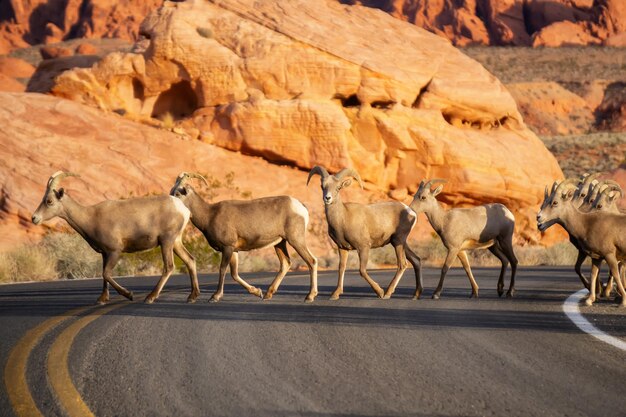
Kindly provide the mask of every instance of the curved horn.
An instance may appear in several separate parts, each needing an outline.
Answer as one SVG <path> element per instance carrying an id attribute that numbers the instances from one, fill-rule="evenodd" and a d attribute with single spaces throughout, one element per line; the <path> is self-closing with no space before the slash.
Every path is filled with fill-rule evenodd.
<path id="1" fill-rule="evenodd" d="M 588 174 L 584 175 L 584 178 L 579 183 L 579 190 L 583 190 L 595 181 L 597 180 L 597 178 L 602 174 L 600 173 L 595 173 L 590 175 Z"/>
<path id="2" fill-rule="evenodd" d="M 604 180 L 603 183 L 616 190 L 622 190 L 622 188 L 620 184 L 613 180 L 607 179 L 608 180 Z"/>
<path id="3" fill-rule="evenodd" d="M 602 194 L 613 191 L 619 192 L 620 196 L 620 198 L 623 198 L 624 194 L 620 184 L 612 180 L 606 180 L 602 182 L 606 185 L 606 188 L 600 192 Z"/>
<path id="4" fill-rule="evenodd" d="M 57 171 L 49 178 L 47 186 L 48 189 L 56 189 L 61 180 L 67 177 L 81 177 L 78 174 L 70 172 Z"/>
<path id="5" fill-rule="evenodd" d="M 340 171 L 334 175 L 335 178 L 340 179 L 341 179 L 347 176 L 354 177 L 352 178 L 356 179 L 362 189 L 364 188 L 363 185 L 361 178 L 357 171 L 351 168 L 345 168 Z"/>
<path id="6" fill-rule="evenodd" d="M 428 181 L 423 187 L 430 190 L 435 184 L 442 183 L 447 183 L 447 181 L 448 180 L 435 178 Z"/>
<path id="7" fill-rule="evenodd" d="M 619 192 L 620 194 L 620 199 L 623 195 L 621 189 L 616 189 L 612 187 L 607 187 L 597 195 L 596 199 L 594 199 L 594 206 L 596 206 L 603 196 L 613 192 Z"/>
<path id="8" fill-rule="evenodd" d="M 556 188 L 554 191 L 558 193 L 570 188 L 574 189 L 578 189 L 578 179 L 574 178 L 568 178 L 560 183 Z"/>
<path id="9" fill-rule="evenodd" d="M 314 166 L 310 171 L 307 180 L 307 187 L 313 175 L 319 175 L 324 179 L 328 177 L 329 175 L 328 171 L 324 168 L 320 166 Z"/>
<path id="10" fill-rule="evenodd" d="M 197 173 L 191 172 L 189 173 L 184 173 L 190 178 L 194 178 L 202 180 L 205 184 L 205 185 L 209 186 L 209 184 L 205 177 Z"/>

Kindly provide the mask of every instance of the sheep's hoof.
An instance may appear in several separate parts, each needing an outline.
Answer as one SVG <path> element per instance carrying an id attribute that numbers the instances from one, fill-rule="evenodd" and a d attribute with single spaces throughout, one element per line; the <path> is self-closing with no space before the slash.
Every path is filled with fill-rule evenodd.
<path id="1" fill-rule="evenodd" d="M 191 294 L 187 299 L 187 303 L 191 303 L 189 304 L 195 303 L 198 296 L 197 294 Z"/>
<path id="2" fill-rule="evenodd" d="M 208 302 L 212 303 L 216 303 L 220 301 L 222 297 L 220 296 L 213 295 L 209 300 Z"/>
<path id="3" fill-rule="evenodd" d="M 506 298 L 513 298 L 514 294 L 515 294 L 515 290 L 509 290 L 508 292 L 507 290 Z"/>
<path id="4" fill-rule="evenodd" d="M 502 297 L 503 293 L 504 295 L 504 290 L 502 288 L 498 288 L 497 291 L 499 297 Z M 508 297 L 508 294 L 507 295 Z"/>
<path id="5" fill-rule="evenodd" d="M 106 305 L 108 300 L 103 300 L 99 299 L 96 301 L 96 305 Z"/>
<path id="6" fill-rule="evenodd" d="M 385 293 L 382 298 L 383 299 L 387 300 L 391 298 L 392 293 Z"/>
<path id="7" fill-rule="evenodd" d="M 586 306 L 592 306 L 592 305 L 594 301 L 591 297 L 587 297 L 589 298 L 585 299 L 585 302 L 584 302 Z"/>
<path id="8" fill-rule="evenodd" d="M 144 303 L 147 304 L 151 304 L 157 299 L 153 296 L 149 295 L 144 299 Z"/>
<path id="9" fill-rule="evenodd" d="M 263 297 L 264 302 L 265 301 L 268 301 L 272 299 L 273 295 L 273 292 L 268 291 Z"/>
<path id="10" fill-rule="evenodd" d="M 436 300 L 440 299 L 440 294 L 436 293 L 435 292 L 432 296 L 432 299 Z"/>
<path id="11" fill-rule="evenodd" d="M 126 297 L 131 301 L 133 301 L 134 297 L 134 295 L 132 291 L 130 291 Z"/>
<path id="12" fill-rule="evenodd" d="M 315 297 L 307 296 L 304 301 L 306 303 L 313 303 L 315 299 Z"/>
<path id="13" fill-rule="evenodd" d="M 334 292 L 330 297 L 329 300 L 334 300 L 332 301 L 339 300 L 340 296 L 343 293 L 338 292 Z"/>
<path id="14" fill-rule="evenodd" d="M 252 294 L 258 297 L 263 299 L 263 293 L 261 289 L 259 288 L 253 288 L 251 292 L 251 294 Z"/>
<path id="15" fill-rule="evenodd" d="M 472 291 L 472 292 L 469 298 L 471 299 L 474 298 L 478 299 L 479 298 L 478 291 Z"/>
<path id="16" fill-rule="evenodd" d="M 420 299 L 420 298 L 422 294 L 422 290 L 420 288 L 418 291 L 417 289 L 414 295 L 413 300 L 417 300 Z"/>
<path id="17" fill-rule="evenodd" d="M 384 297 L 384 293 L 381 288 L 379 291 L 376 291 L 377 296 L 379 299 L 383 299 Z"/>

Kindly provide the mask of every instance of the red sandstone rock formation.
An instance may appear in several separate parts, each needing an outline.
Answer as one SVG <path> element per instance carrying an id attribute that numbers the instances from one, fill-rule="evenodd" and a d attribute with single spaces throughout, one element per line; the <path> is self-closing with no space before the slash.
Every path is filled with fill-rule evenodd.
<path id="1" fill-rule="evenodd" d="M 366 181 L 383 190 L 394 189 L 393 195 L 400 198 L 414 192 L 423 177 L 442 177 L 450 179 L 443 200 L 455 204 L 475 204 L 491 201 L 505 201 L 519 216 L 520 228 L 528 239 L 534 239 L 534 206 L 540 202 L 544 185 L 562 176 L 555 159 L 523 122 L 513 99 L 500 82 L 479 65 L 439 37 L 368 8 L 343 6 L 330 2 L 237 0 L 230 1 L 171 3 L 149 15 L 140 29 L 149 39 L 144 53 L 111 53 L 91 68 L 68 71 L 56 78 L 53 94 L 134 117 L 175 118 L 193 136 L 224 148 L 307 169 L 319 163 L 334 171 L 344 166 L 356 167 Z"/>

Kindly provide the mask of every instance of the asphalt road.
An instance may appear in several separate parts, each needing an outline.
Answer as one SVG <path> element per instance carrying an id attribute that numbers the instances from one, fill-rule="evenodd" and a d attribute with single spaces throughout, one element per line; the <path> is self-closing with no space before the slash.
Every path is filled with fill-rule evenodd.
<path id="1" fill-rule="evenodd" d="M 307 273 L 291 272 L 272 301 L 264 302 L 248 294 L 232 281 L 228 281 L 224 300 L 216 304 L 206 303 L 217 282 L 215 275 L 201 275 L 202 298 L 193 306 L 185 303 L 189 289 L 187 276 L 174 276 L 155 305 L 130 302 L 113 293 L 109 312 L 93 305 L 101 289 L 100 279 L 0 286 L 0 364 L 5 371 L 0 396 L 0 415 L 26 415 L 9 402 L 9 391 L 16 395 L 20 374 L 36 406 L 45 416 L 71 415 L 72 406 L 81 405 L 98 416 L 218 415 L 223 416 L 481 416 L 485 415 L 508 416 L 626 416 L 626 353 L 579 331 L 562 312 L 562 303 L 581 286 L 571 268 L 520 268 L 515 299 L 499 299 L 495 291 L 498 269 L 474 268 L 481 299 L 469 299 L 470 287 L 462 269 L 451 270 L 441 300 L 429 299 L 438 279 L 438 269 L 425 269 L 425 292 L 421 301 L 410 300 L 415 282 L 409 269 L 392 300 L 379 300 L 355 271 L 346 276 L 346 292 L 340 301 L 327 300 L 336 283 L 335 272 L 320 273 L 320 295 L 313 305 L 302 302 L 308 290 Z M 580 307 L 586 318 L 607 333 L 626 341 L 626 312 L 607 300 L 590 308 Z M 139 297 L 146 295 L 158 279 L 145 277 L 119 279 Z M 60 321 L 27 348 L 22 347 L 37 325 L 44 326 L 52 320 Z M 272 279 L 271 273 L 241 275 L 265 291 Z M 385 287 L 393 275 L 391 271 L 373 271 L 372 277 Z M 69 374 L 63 377 L 63 342 Z M 22 354 L 23 368 L 15 358 Z"/>

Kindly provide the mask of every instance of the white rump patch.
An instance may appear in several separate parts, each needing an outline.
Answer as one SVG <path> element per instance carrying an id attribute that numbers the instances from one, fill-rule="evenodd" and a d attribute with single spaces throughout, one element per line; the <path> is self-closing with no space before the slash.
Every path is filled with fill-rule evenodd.
<path id="1" fill-rule="evenodd" d="M 505 217 L 509 219 L 514 222 L 515 222 L 515 218 L 511 211 L 508 208 L 504 207 L 504 211 Z"/>
<path id="2" fill-rule="evenodd" d="M 185 221 L 184 226 L 186 227 L 188 221 L 190 217 L 190 211 L 179 198 L 173 196 L 169 196 L 173 201 L 176 211 L 183 215 Z"/>
<path id="3" fill-rule="evenodd" d="M 305 219 L 305 227 L 308 226 L 309 219 L 309 215 L 308 211 L 304 205 L 298 200 L 292 197 L 290 197 L 291 203 L 291 207 L 294 212 Z"/>

